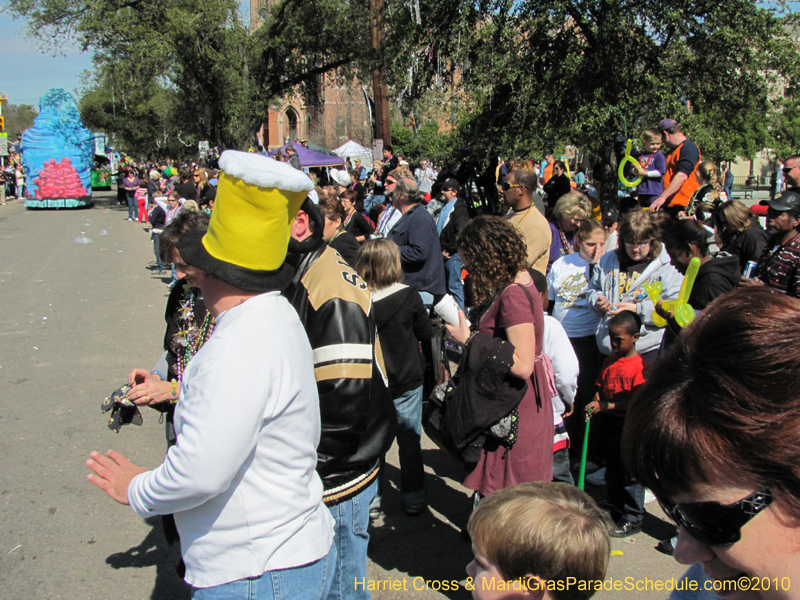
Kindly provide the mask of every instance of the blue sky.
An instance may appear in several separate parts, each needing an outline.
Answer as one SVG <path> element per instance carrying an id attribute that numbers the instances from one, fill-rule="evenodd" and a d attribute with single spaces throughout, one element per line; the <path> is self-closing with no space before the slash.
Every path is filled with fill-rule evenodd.
<path id="1" fill-rule="evenodd" d="M 67 48 L 64 56 L 55 56 L 42 53 L 35 40 L 25 37 L 26 23 L 22 21 L 15 21 L 7 14 L 0 12 L 0 48 L 2 48 L 2 60 L 0 60 L 0 94 L 8 95 L 8 101 L 13 104 L 31 104 L 38 107 L 39 98 L 52 88 L 62 88 L 71 93 L 80 86 L 80 76 L 83 71 L 91 69 L 91 53 L 80 53 L 77 48 Z M 249 15 L 249 0 L 240 0 L 241 10 Z"/>

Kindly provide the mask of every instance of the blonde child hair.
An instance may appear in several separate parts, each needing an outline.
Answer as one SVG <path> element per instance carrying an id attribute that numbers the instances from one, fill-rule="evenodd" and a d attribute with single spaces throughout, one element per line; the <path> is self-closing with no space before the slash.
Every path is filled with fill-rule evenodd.
<path id="1" fill-rule="evenodd" d="M 611 524 L 608 517 L 585 492 L 565 483 L 535 482 L 521 484 L 498 491 L 482 499 L 469 520 L 468 528 L 473 544 L 495 564 L 506 581 L 522 580 L 527 582 L 533 577 L 548 581 L 564 581 L 573 577 L 578 582 L 569 589 L 549 591 L 551 597 L 557 600 L 587 600 L 596 591 L 589 585 L 579 586 L 580 582 L 594 582 L 605 578 L 611 548 L 609 532 Z"/>
<path id="2" fill-rule="evenodd" d="M 587 219 L 582 221 L 574 235 L 576 244 L 585 242 L 593 237 L 595 233 L 603 233 L 604 237 L 607 235 L 605 228 L 601 222 L 594 219 Z"/>
<path id="3" fill-rule="evenodd" d="M 661 140 L 661 134 L 659 130 L 653 129 L 646 129 L 643 136 L 645 143 L 655 142 L 653 141 Z"/>

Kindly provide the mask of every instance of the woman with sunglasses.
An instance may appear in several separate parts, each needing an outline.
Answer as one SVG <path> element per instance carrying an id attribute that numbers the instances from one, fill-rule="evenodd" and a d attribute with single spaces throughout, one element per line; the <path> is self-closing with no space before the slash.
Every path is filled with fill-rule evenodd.
<path id="1" fill-rule="evenodd" d="M 683 332 L 680 344 L 676 344 L 655 365 L 643 387 L 629 406 L 623 438 L 623 455 L 632 474 L 655 493 L 668 516 L 681 528 L 673 556 L 682 564 L 700 565 L 715 592 L 723 598 L 779 600 L 800 600 L 800 586 L 794 580 L 800 572 L 800 446 L 796 441 L 800 424 L 800 358 L 797 343 L 800 333 L 800 301 L 764 288 L 742 288 L 718 299 Z"/>
<path id="2" fill-rule="evenodd" d="M 608 330 L 608 321 L 617 314 L 625 310 L 633 311 L 639 315 L 643 323 L 642 335 L 636 345 L 638 351 L 646 363 L 652 362 L 658 354 L 664 331 L 653 323 L 652 317 L 655 306 L 644 285 L 661 283 L 661 300 L 676 299 L 684 277 L 670 263 L 670 259 L 661 242 L 659 228 L 649 212 L 638 211 L 626 214 L 619 227 L 619 246 L 616 251 L 607 253 L 602 257 L 594 271 L 590 284 L 589 303 L 602 316 L 595 335 L 601 354 L 611 355 L 612 351 Z"/>
<path id="3" fill-rule="evenodd" d="M 206 195 L 211 187 L 208 183 L 208 176 L 206 170 L 199 167 L 193 174 L 193 181 L 196 187 L 195 201 L 200 205 L 206 205 Z"/>

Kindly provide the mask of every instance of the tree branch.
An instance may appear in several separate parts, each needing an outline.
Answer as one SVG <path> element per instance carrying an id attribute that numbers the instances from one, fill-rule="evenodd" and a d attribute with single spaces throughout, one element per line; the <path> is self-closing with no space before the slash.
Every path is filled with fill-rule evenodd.
<path id="1" fill-rule="evenodd" d="M 352 62 L 353 58 L 349 56 L 319 66 L 284 80 L 276 78 L 276 83 L 268 87 L 270 94 L 276 96 L 282 94 L 295 86 L 305 82 L 314 77 L 328 72 L 334 70 Z"/>
<path id="2" fill-rule="evenodd" d="M 595 38 L 594 33 L 583 18 L 582 14 L 572 2 L 567 1 L 565 4 L 567 8 L 567 12 L 582 32 L 590 48 L 595 48 Z"/>

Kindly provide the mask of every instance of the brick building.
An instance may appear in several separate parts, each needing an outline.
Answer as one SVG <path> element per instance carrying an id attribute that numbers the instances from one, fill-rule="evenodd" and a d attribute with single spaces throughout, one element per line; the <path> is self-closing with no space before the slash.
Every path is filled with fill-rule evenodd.
<path id="1" fill-rule="evenodd" d="M 366 147 L 372 147 L 373 135 L 365 91 L 355 82 L 339 82 L 334 72 L 319 77 L 320 105 L 311 105 L 298 93 L 291 93 L 275 101 L 262 128 L 262 138 L 272 150 L 291 140 L 307 139 L 311 142 L 329 149 L 336 148 L 350 139 Z M 262 10 L 267 10 L 276 0 L 250 0 L 251 30 L 260 26 Z"/>

